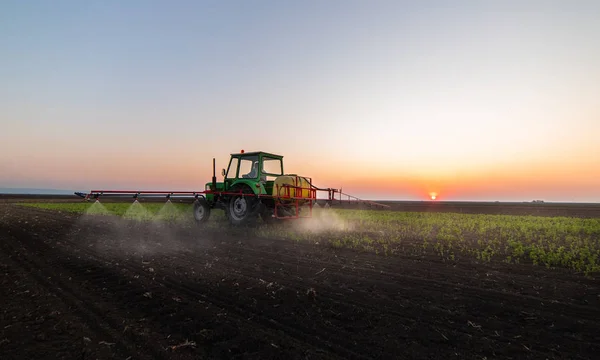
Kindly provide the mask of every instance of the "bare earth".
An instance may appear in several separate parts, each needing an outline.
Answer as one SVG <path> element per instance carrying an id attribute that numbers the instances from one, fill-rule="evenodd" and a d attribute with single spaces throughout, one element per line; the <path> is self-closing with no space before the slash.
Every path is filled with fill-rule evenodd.
<path id="1" fill-rule="evenodd" d="M 153 225 L 141 227 L 116 218 L 95 219 L 14 205 L 15 198 L 0 202 L 0 305 L 0 359 L 196 359 L 200 358 L 287 359 L 449 359 L 594 359 L 600 351 L 600 282 L 565 270 L 552 270 L 527 265 L 485 264 L 463 260 L 459 263 L 442 262 L 436 257 L 381 256 L 283 240 L 250 238 L 242 233 L 235 235 L 203 232 L 199 229 Z M 572 210 L 586 217 L 597 208 Z"/>

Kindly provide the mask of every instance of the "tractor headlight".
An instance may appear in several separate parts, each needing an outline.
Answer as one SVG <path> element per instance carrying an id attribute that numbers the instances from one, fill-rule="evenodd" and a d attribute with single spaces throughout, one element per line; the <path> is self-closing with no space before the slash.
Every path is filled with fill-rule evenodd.
<path id="1" fill-rule="evenodd" d="M 205 189 L 206 190 L 211 190 L 211 184 L 206 184 Z"/>

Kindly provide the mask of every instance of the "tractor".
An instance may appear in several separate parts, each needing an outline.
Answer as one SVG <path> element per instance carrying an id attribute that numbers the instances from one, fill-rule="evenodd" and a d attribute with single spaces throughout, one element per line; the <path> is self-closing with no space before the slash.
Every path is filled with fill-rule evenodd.
<path id="1" fill-rule="evenodd" d="M 199 224 L 208 220 L 212 209 L 223 209 L 230 223 L 234 225 L 243 225 L 260 218 L 265 222 L 271 222 L 277 219 L 294 218 L 303 217 L 302 210 L 312 211 L 312 206 L 316 200 L 316 192 L 319 188 L 313 187 L 311 178 L 290 174 L 284 174 L 283 156 L 261 151 L 255 152 L 246 152 L 242 151 L 231 155 L 227 169 L 222 169 L 223 182 L 216 182 L 214 159 L 213 161 L 213 181 L 205 184 L 205 193 L 197 195 L 194 205 L 194 218 Z"/>

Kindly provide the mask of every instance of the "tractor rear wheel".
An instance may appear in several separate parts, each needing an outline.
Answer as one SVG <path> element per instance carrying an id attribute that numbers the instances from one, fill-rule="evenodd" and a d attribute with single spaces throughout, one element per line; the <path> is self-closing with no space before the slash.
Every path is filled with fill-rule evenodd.
<path id="1" fill-rule="evenodd" d="M 250 188 L 246 186 L 233 186 L 230 192 L 237 192 L 242 191 L 242 194 L 238 195 L 232 195 L 229 200 L 227 206 L 227 217 L 232 225 L 245 225 L 249 224 L 254 220 L 256 220 L 256 212 L 257 202 L 252 195 L 254 194 Z"/>
<path id="2" fill-rule="evenodd" d="M 197 224 L 202 224 L 206 222 L 210 217 L 210 208 L 206 199 L 202 197 L 199 197 L 194 203 L 193 210 L 194 218 Z"/>

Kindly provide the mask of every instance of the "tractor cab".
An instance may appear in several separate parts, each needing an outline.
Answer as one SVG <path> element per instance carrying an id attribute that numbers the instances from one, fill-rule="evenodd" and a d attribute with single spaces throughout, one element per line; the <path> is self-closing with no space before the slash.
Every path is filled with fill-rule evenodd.
<path id="1" fill-rule="evenodd" d="M 271 194 L 274 181 L 277 177 L 283 175 L 283 156 L 262 152 L 251 152 L 247 153 L 243 152 L 231 155 L 230 161 L 227 170 L 223 169 L 222 175 L 224 176 L 225 189 L 228 189 L 235 184 L 244 183 L 255 189 L 265 189 L 259 192 L 264 193 Z"/>

